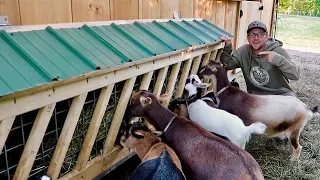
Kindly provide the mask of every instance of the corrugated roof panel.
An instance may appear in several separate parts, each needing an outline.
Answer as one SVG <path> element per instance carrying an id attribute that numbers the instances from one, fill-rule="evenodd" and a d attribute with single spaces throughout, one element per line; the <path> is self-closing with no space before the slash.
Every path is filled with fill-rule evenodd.
<path id="1" fill-rule="evenodd" d="M 184 29 L 174 25 L 167 22 L 160 22 L 162 23 L 155 22 L 156 25 L 161 27 L 167 30 L 168 31 L 170 31 L 178 37 L 184 41 L 191 45 L 196 45 L 203 44 L 205 43 L 198 38 L 189 33 L 185 30 Z"/>
<path id="2" fill-rule="evenodd" d="M 217 41 L 221 36 L 217 33 L 212 33 L 209 28 L 205 28 L 202 26 L 194 22 L 187 21 L 183 20 L 182 23 L 191 28 L 196 34 L 200 34 L 210 41 L 210 42 L 215 41 Z"/>
<path id="3" fill-rule="evenodd" d="M 152 32 L 159 37 L 167 44 L 169 45 L 174 49 L 178 50 L 186 48 L 190 46 L 191 44 L 187 42 L 180 38 L 174 33 L 165 28 L 155 21 L 151 22 L 153 23 L 139 23 L 151 32 Z"/>
<path id="4" fill-rule="evenodd" d="M 20 90 L 25 88 L 34 86 L 51 81 L 45 77 L 37 70 L 32 66 L 13 48 L 7 44 L 9 42 L 4 41 L 2 33 L 0 35 L 0 73 L 1 84 L 0 87 L 0 94 L 4 94 L 9 93 Z"/>
<path id="5" fill-rule="evenodd" d="M 150 38 L 154 38 L 155 39 L 161 44 L 167 47 L 170 51 L 174 51 L 177 50 L 176 45 L 172 43 L 179 40 L 179 38 L 175 38 L 171 35 L 162 31 L 162 33 L 159 29 L 153 28 L 151 28 L 147 25 L 152 25 L 152 23 L 140 23 L 136 22 L 133 24 L 147 34 Z M 175 41 L 170 41 L 171 39 L 175 39 Z"/>
<path id="6" fill-rule="evenodd" d="M 118 29 L 115 25 L 111 25 L 109 26 L 97 27 L 104 35 L 104 39 L 110 43 L 117 49 L 118 49 L 124 54 L 129 57 L 132 57 L 132 60 L 136 60 L 148 57 L 153 56 L 153 54 L 144 48 L 140 46 L 130 37 L 129 37 L 124 33 Z"/>
<path id="7" fill-rule="evenodd" d="M 106 68 L 122 64 L 132 60 L 138 60 L 158 55 L 188 48 L 190 46 L 195 46 L 205 44 L 212 44 L 219 41 L 222 34 L 232 35 L 205 20 L 195 20 L 193 21 L 177 21 L 159 22 L 155 21 L 149 22 L 136 22 L 128 24 L 117 25 L 113 23 L 109 25 L 90 26 L 84 25 L 82 27 L 72 28 L 53 29 L 49 26 L 43 30 L 39 30 L 9 33 L 4 30 L 0 30 L 0 96 L 23 90 L 48 83 L 53 80 L 60 80 L 78 76 L 95 70 L 99 68 Z"/>
<path id="8" fill-rule="evenodd" d="M 208 21 L 206 20 L 198 21 L 194 20 L 192 21 L 198 24 L 203 27 L 208 28 L 212 31 L 210 32 L 216 34 L 220 37 L 224 34 L 230 37 L 233 37 L 233 35 L 225 31 L 217 26 L 216 26 Z"/>
<path id="9" fill-rule="evenodd" d="M 110 67 L 121 64 L 127 59 L 122 58 L 114 52 L 101 43 L 82 28 L 78 28 L 76 29 L 60 29 L 56 30 L 58 34 L 62 37 L 75 48 L 79 51 L 83 53 L 83 55 L 92 60 L 92 62 L 98 66 L 98 67 L 105 68 Z M 110 61 L 106 61 L 107 58 Z"/>
<path id="10" fill-rule="evenodd" d="M 65 53 L 70 52 L 66 50 L 65 51 L 59 50 L 58 51 L 54 49 L 55 42 L 54 38 L 48 36 L 46 37 L 41 37 L 40 35 L 47 32 L 43 31 L 32 31 L 20 33 L 14 33 L 11 37 L 14 41 L 19 42 L 20 45 L 35 62 L 35 66 L 39 66 L 39 68 L 45 69 L 45 70 L 51 79 L 63 79 L 77 74 L 77 69 L 69 64 L 68 60 L 62 57 L 61 54 L 65 52 Z M 71 62 L 74 59 L 70 59 Z"/>
<path id="11" fill-rule="evenodd" d="M 181 22 L 177 22 L 169 21 L 169 23 L 179 27 L 183 29 L 189 33 L 190 35 L 195 37 L 199 39 L 204 43 L 209 43 L 215 40 L 211 37 L 205 34 L 204 34 L 200 31 L 189 24 L 188 24 Z M 195 36 L 196 35 L 198 36 Z"/>
<path id="12" fill-rule="evenodd" d="M 122 30 L 127 34 L 131 34 L 129 35 L 141 46 L 142 46 L 154 55 L 167 53 L 173 51 L 174 49 L 170 47 L 166 44 L 162 42 L 162 41 L 151 33 L 141 27 L 141 26 L 133 24 L 127 24 L 125 25 L 119 25 L 118 27 Z"/>

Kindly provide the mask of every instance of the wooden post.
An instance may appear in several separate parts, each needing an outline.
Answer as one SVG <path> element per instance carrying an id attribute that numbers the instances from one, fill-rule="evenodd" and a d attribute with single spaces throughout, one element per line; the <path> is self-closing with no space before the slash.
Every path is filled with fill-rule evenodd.
<path id="1" fill-rule="evenodd" d="M 81 149 L 75 168 L 76 171 L 80 171 L 84 169 L 86 166 L 95 140 L 102 120 L 108 103 L 113 90 L 114 84 L 111 84 L 104 88 L 102 88 L 97 104 L 95 109 L 87 132 L 83 143 Z"/>
<path id="2" fill-rule="evenodd" d="M 166 78 L 169 66 L 165 66 L 167 67 L 162 68 L 159 72 L 156 83 L 154 89 L 153 94 L 157 96 L 158 97 L 160 96 L 161 92 L 165 79 Z"/>
<path id="3" fill-rule="evenodd" d="M 153 71 L 150 72 L 145 74 L 144 75 L 144 76 L 139 89 L 141 90 L 143 89 L 148 90 L 148 88 L 149 88 L 153 73 L 155 72 Z M 150 129 L 155 130 L 155 129 L 148 121 L 144 120 L 143 123 L 145 125 Z"/>
<path id="4" fill-rule="evenodd" d="M 208 63 L 211 56 L 211 52 L 209 52 L 205 54 L 202 61 L 201 66 L 202 67 L 206 65 Z"/>
<path id="5" fill-rule="evenodd" d="M 15 173 L 13 179 L 14 180 L 27 180 L 31 170 L 40 146 L 48 125 L 56 105 L 56 103 L 52 104 L 44 107 L 40 109 L 38 113 L 32 128 L 27 141 L 25 145 L 24 150 L 21 157 Z"/>
<path id="6" fill-rule="evenodd" d="M 211 60 L 215 60 L 218 50 L 213 50 L 215 51 L 212 51 L 210 56 L 209 61 Z"/>
<path id="7" fill-rule="evenodd" d="M 137 77 L 132 77 L 126 81 L 122 91 L 121 94 L 117 107 L 110 126 L 104 146 L 104 153 L 108 153 L 113 149 L 116 138 L 119 131 L 120 126 L 125 112 L 126 108 L 132 92 L 136 78 Z"/>
<path id="8" fill-rule="evenodd" d="M 71 141 L 78 121 L 80 116 L 81 111 L 83 107 L 88 93 L 85 93 L 78 96 L 74 97 L 70 108 L 67 116 L 62 130 L 58 141 L 52 158 L 49 166 L 47 174 L 53 179 L 57 179 L 60 171 L 69 146 Z"/>
<path id="9" fill-rule="evenodd" d="M 195 57 L 193 61 L 192 68 L 190 74 L 190 75 L 193 74 L 197 74 L 197 71 L 198 73 L 200 62 L 201 64 L 202 55 Z"/>
<path id="10" fill-rule="evenodd" d="M 176 83 L 178 74 L 181 66 L 181 62 L 177 62 L 179 63 L 174 64 L 172 69 L 171 72 L 170 77 L 168 83 L 166 92 L 170 95 L 168 96 L 171 97 Z M 166 108 L 169 105 L 170 99 L 169 97 L 164 103 L 163 101 L 163 104 Z"/>
<path id="11" fill-rule="evenodd" d="M 184 67 L 182 73 L 180 77 L 179 84 L 177 88 L 176 96 L 178 97 L 182 96 L 185 85 L 186 80 L 189 74 L 189 73 L 191 66 L 193 58 L 192 58 L 190 59 L 189 59 L 185 62 Z"/>
<path id="12" fill-rule="evenodd" d="M 141 90 L 143 89 L 148 90 L 152 77 L 154 71 L 150 71 L 152 72 L 147 72 L 149 73 L 144 74 L 143 79 L 140 85 L 139 89 Z"/>
<path id="13" fill-rule="evenodd" d="M 9 133 L 14 122 L 15 118 L 15 116 L 1 121 L 0 122 L 0 155 L 1 153 L 7 139 Z"/>

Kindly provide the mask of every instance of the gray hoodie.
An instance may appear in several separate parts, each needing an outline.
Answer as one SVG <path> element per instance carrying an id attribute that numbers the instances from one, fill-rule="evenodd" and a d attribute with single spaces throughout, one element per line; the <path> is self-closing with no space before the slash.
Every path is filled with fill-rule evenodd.
<path id="1" fill-rule="evenodd" d="M 268 62 L 264 56 L 260 55 L 253 55 L 250 46 L 247 44 L 242 46 L 236 50 L 232 54 L 232 45 L 225 47 L 223 52 L 221 56 L 221 61 L 224 65 L 227 70 L 229 70 L 237 68 L 241 68 L 247 85 L 247 92 L 255 94 L 281 94 L 291 92 L 293 91 L 289 84 L 289 79 L 294 80 L 298 80 L 300 75 L 298 67 L 292 62 L 290 57 L 284 48 L 282 48 L 283 43 L 281 41 L 271 38 L 269 38 L 266 43 L 264 51 L 273 51 L 277 53 L 273 58 L 271 62 Z"/>

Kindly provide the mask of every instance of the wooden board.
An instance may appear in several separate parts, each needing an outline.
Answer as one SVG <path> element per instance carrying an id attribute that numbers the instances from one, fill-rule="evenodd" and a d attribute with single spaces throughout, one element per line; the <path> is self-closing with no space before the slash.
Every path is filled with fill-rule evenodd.
<path id="1" fill-rule="evenodd" d="M 213 0 L 195 0 L 193 6 L 194 4 L 194 17 L 206 19 L 206 20 L 210 21 L 212 16 L 213 10 L 212 12 L 213 4 Z"/>
<path id="2" fill-rule="evenodd" d="M 0 122 L 0 155 L 2 152 L 2 150 L 4 146 L 11 129 L 15 119 L 15 117 L 12 117 L 5 120 L 1 121 Z"/>
<path id="3" fill-rule="evenodd" d="M 160 17 L 160 4 L 159 0 L 139 0 L 139 19 L 159 19 Z"/>
<path id="4" fill-rule="evenodd" d="M 38 24 L 57 23 L 61 23 L 72 22 L 71 4 L 71 0 L 55 0 L 53 1 L 49 0 L 43 1 L 45 0 L 19 0 L 20 9 L 21 17 L 21 24 L 23 25 Z"/>
<path id="5" fill-rule="evenodd" d="M 78 96 L 74 97 L 67 116 L 62 130 L 60 134 L 59 139 L 56 145 L 54 153 L 50 162 L 50 164 L 47 173 L 52 179 L 57 179 L 59 174 L 70 144 L 76 127 L 78 121 L 80 116 L 80 114 L 86 99 L 88 93 L 85 93 Z"/>
<path id="6" fill-rule="evenodd" d="M 79 171 L 85 168 L 89 159 L 90 154 L 92 150 L 93 145 L 99 130 L 100 125 L 102 121 L 104 114 L 114 87 L 114 83 L 106 87 L 102 88 L 99 98 L 92 117 L 88 130 L 84 139 L 78 159 L 76 165 L 74 169 L 78 171 Z"/>
<path id="7" fill-rule="evenodd" d="M 73 22 L 95 21 L 105 21 L 110 20 L 110 4 L 108 0 L 72 0 L 72 12 Z"/>
<path id="8" fill-rule="evenodd" d="M 180 11 L 179 16 L 181 18 L 191 18 L 195 17 L 193 15 L 193 5 L 194 1 L 192 0 L 180 0 L 179 5 L 179 13 Z"/>
<path id="9" fill-rule="evenodd" d="M 251 22 L 256 20 L 260 20 L 261 16 L 261 11 L 259 10 L 259 6 L 261 6 L 261 3 L 257 2 L 242 1 L 240 4 L 240 10 L 244 11 L 243 12 L 243 16 L 239 19 L 238 26 L 238 32 L 237 37 L 238 35 L 236 47 L 237 48 L 245 44 L 247 44 L 246 31 L 248 26 Z"/>
<path id="10" fill-rule="evenodd" d="M 224 29 L 235 37 L 232 38 L 232 42 L 233 46 L 236 42 L 237 36 L 238 21 L 239 15 L 239 4 L 238 2 L 234 2 L 230 1 L 231 2 L 227 2 L 225 10 L 225 22 Z M 235 47 L 234 45 L 233 47 Z"/>
<path id="11" fill-rule="evenodd" d="M 110 6 L 111 16 L 111 20 L 119 20 L 134 19 L 138 19 L 139 17 L 139 0 L 110 0 Z"/>
<path id="12" fill-rule="evenodd" d="M 13 180 L 27 180 L 30 173 L 35 160 L 42 141 L 53 112 L 55 108 L 56 104 L 57 103 L 52 104 L 44 107 L 39 110 L 36 118 L 33 125 L 27 141 L 17 167 L 14 175 Z"/>
<path id="13" fill-rule="evenodd" d="M 214 24 L 216 24 L 216 18 L 217 4 L 216 0 L 213 0 L 212 3 L 211 12 L 212 10 L 210 21 Z M 220 16 L 218 15 L 217 15 L 218 17 Z"/>
<path id="14" fill-rule="evenodd" d="M 216 2 L 216 14 L 215 25 L 216 25 L 221 28 L 224 29 L 225 19 L 225 13 L 226 3 L 228 2 L 219 0 L 217 1 Z"/>
<path id="15" fill-rule="evenodd" d="M 173 13 L 175 12 L 179 12 L 179 1 L 177 0 L 169 0 L 171 1 L 165 0 L 161 0 L 160 3 L 160 18 L 167 18 L 172 19 L 173 17 Z"/>
<path id="16" fill-rule="evenodd" d="M 19 0 L 0 0 L 0 16 L 8 16 L 9 24 L 12 25 L 21 25 L 20 15 L 19 4 Z"/>
<path id="17" fill-rule="evenodd" d="M 274 1 L 275 0 L 262 0 L 263 9 L 261 15 L 261 21 L 266 24 L 268 32 L 269 32 L 269 35 L 271 35 L 272 21 L 273 17 L 272 19 L 274 8 L 273 9 Z"/>

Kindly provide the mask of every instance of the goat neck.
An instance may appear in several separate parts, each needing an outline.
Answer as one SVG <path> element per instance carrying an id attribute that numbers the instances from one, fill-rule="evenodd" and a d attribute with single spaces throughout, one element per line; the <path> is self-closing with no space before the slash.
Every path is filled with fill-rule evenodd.
<path id="1" fill-rule="evenodd" d="M 218 92 L 224 88 L 229 86 L 230 88 L 231 84 L 228 79 L 227 75 L 227 71 L 223 68 L 219 68 L 218 72 L 217 70 L 215 77 L 216 75 L 216 80 L 217 86 L 216 84 L 217 89 L 217 93 Z M 219 95 L 219 97 L 223 96 L 227 93 L 225 93 L 228 88 L 226 89 L 222 92 Z"/>
<path id="2" fill-rule="evenodd" d="M 149 108 L 145 110 L 145 115 L 146 117 L 154 127 L 158 130 L 159 130 L 163 131 L 172 119 L 173 118 L 176 116 L 174 113 L 160 105 L 159 107 L 155 108 Z"/>

